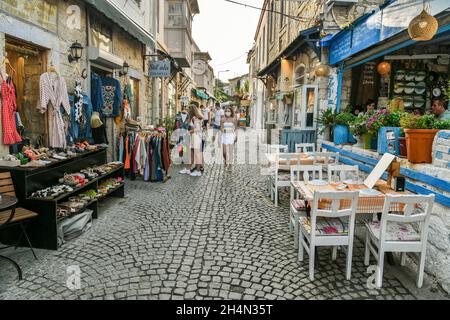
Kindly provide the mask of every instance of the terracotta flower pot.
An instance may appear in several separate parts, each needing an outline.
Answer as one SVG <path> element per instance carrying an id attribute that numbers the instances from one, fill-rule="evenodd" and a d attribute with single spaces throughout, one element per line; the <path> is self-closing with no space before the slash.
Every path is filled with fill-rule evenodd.
<path id="1" fill-rule="evenodd" d="M 439 130 L 433 129 L 404 129 L 406 140 L 407 154 L 407 158 L 410 162 L 415 163 L 432 163 L 432 149 L 434 138 Z"/>

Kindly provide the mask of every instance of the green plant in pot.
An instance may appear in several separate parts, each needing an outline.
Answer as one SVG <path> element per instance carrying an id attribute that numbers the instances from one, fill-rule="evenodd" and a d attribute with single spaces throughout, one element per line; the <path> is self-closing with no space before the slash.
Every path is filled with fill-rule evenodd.
<path id="1" fill-rule="evenodd" d="M 362 147 L 364 147 L 364 136 L 367 135 L 367 128 L 366 123 L 368 119 L 368 115 L 357 115 L 352 122 L 349 127 L 350 129 L 350 133 L 354 136 L 356 136 L 358 141 L 357 146 Z"/>
<path id="2" fill-rule="evenodd" d="M 432 147 L 434 138 L 438 131 L 450 129 L 450 121 L 446 120 L 437 120 L 434 115 L 427 115 L 419 116 L 408 113 L 404 113 L 400 121 L 400 124 L 404 130 L 406 139 L 407 155 L 408 160 L 413 163 L 432 163 Z"/>
<path id="3" fill-rule="evenodd" d="M 335 112 L 330 108 L 328 108 L 321 111 L 320 112 L 318 117 L 316 120 L 319 129 L 319 133 L 324 135 L 324 140 L 328 141 L 332 141 L 333 139 L 332 132 L 334 131 L 330 129 L 335 125 L 336 117 L 336 112 Z"/>

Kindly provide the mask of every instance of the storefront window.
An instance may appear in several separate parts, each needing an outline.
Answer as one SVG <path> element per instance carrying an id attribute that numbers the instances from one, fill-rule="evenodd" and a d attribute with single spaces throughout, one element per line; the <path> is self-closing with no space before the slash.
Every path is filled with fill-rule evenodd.
<path id="1" fill-rule="evenodd" d="M 113 48 L 112 43 L 112 30 L 109 23 L 108 23 L 101 17 L 95 14 L 91 14 L 90 19 L 90 24 L 92 41 L 92 45 L 98 48 L 107 52 L 112 52 Z"/>
<path id="2" fill-rule="evenodd" d="M 183 27 L 183 5 L 182 3 L 174 2 L 169 2 L 168 5 L 168 26 L 171 27 Z"/>
<path id="3" fill-rule="evenodd" d="M 300 128 L 302 124 L 302 119 L 301 115 L 302 115 L 301 109 L 302 99 L 302 87 L 304 83 L 305 75 L 305 67 L 304 65 L 300 65 L 296 70 L 295 75 L 294 98 L 294 104 L 293 127 L 296 128 Z"/>
<path id="4" fill-rule="evenodd" d="M 307 88 L 306 93 L 306 127 L 313 127 L 314 125 L 314 121 L 316 109 L 316 88 Z"/>
<path id="5" fill-rule="evenodd" d="M 19 127 L 18 131 L 25 140 L 29 139 L 31 143 L 35 144 L 38 140 L 47 144 L 48 134 L 48 120 L 46 116 L 36 111 L 36 106 L 39 105 L 40 95 L 40 88 L 39 83 L 41 74 L 45 72 L 45 62 L 44 51 L 36 47 L 10 39 L 6 39 L 6 51 L 8 59 L 14 71 L 7 70 L 8 75 L 10 75 L 14 84 L 17 101 L 17 106 L 23 127 Z"/>
<path id="6" fill-rule="evenodd" d="M 136 79 L 132 78 L 130 78 L 130 83 L 132 95 L 130 102 L 131 114 L 131 118 L 136 120 L 139 115 L 139 87 L 140 81 Z"/>

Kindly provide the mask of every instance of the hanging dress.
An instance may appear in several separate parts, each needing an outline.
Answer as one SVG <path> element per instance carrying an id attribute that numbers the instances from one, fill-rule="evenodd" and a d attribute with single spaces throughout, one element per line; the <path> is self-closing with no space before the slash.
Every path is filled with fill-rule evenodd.
<path id="1" fill-rule="evenodd" d="M 65 148 L 67 144 L 65 132 L 65 126 L 62 114 L 61 113 L 61 105 L 69 116 L 70 114 L 70 106 L 66 83 L 64 78 L 55 73 L 43 73 L 40 78 L 40 112 L 44 113 L 48 110 L 48 105 L 50 102 L 53 108 L 52 113 L 52 131 L 50 137 L 50 147 L 57 148 Z"/>
<path id="2" fill-rule="evenodd" d="M 3 139 L 3 144 L 8 145 L 12 145 L 22 141 L 22 139 L 17 131 L 16 123 L 15 114 L 17 107 L 15 92 L 13 83 L 10 80 L 9 82 L 2 80 L 1 90 L 2 104 L 2 117 Z"/>

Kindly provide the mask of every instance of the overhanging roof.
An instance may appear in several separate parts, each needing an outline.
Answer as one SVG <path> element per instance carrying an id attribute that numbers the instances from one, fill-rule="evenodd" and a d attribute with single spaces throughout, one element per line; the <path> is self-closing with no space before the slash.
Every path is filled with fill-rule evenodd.
<path id="1" fill-rule="evenodd" d="M 86 0 L 86 2 L 90 4 L 105 15 L 108 18 L 114 22 L 142 43 L 148 46 L 153 46 L 155 42 L 154 37 L 150 33 L 135 22 L 121 9 L 110 0 Z"/>
<path id="2" fill-rule="evenodd" d="M 280 64 L 281 58 L 288 58 L 296 54 L 298 50 L 305 46 L 309 47 L 315 52 L 317 56 L 320 56 L 320 48 L 315 45 L 320 40 L 318 39 L 320 32 L 318 27 L 313 27 L 308 29 L 307 29 L 300 32 L 296 39 L 293 40 L 284 50 L 280 52 L 276 58 L 263 69 L 259 71 L 257 75 L 261 76 L 272 73 Z"/>

